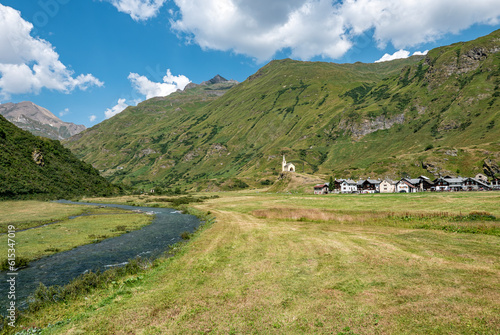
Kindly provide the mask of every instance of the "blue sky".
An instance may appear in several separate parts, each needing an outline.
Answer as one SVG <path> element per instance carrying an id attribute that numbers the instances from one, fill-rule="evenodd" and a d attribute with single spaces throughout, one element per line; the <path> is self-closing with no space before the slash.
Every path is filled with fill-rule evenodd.
<path id="1" fill-rule="evenodd" d="M 91 126 L 119 112 L 125 107 L 157 95 L 164 95 L 183 87 L 189 82 L 199 83 L 219 74 L 228 79 L 243 81 L 271 60 L 289 57 L 294 59 L 343 63 L 361 61 L 366 63 L 402 57 L 459 41 L 467 41 L 500 29 L 500 7 L 497 0 L 418 0 L 347 0 L 341 1 L 319 0 L 58 0 L 0 0 L 0 103 L 28 100 L 46 108 L 65 121 Z"/>

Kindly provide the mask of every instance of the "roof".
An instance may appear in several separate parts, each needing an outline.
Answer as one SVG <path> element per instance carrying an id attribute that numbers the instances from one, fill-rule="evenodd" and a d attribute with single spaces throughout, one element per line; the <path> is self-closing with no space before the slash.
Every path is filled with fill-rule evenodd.
<path id="1" fill-rule="evenodd" d="M 474 181 L 479 184 L 485 187 L 490 188 L 490 185 L 489 185 L 481 180 L 476 178 L 468 178 L 464 181 L 470 180 Z"/>
<path id="2" fill-rule="evenodd" d="M 456 178 L 445 178 L 446 181 L 451 184 L 452 183 L 456 184 L 457 183 L 463 183 L 466 179 L 467 178 L 458 177 Z"/>
<path id="3" fill-rule="evenodd" d="M 416 186 L 407 179 L 405 178 L 401 179 L 398 183 L 403 183 L 407 185 L 412 188 L 416 188 Z"/>

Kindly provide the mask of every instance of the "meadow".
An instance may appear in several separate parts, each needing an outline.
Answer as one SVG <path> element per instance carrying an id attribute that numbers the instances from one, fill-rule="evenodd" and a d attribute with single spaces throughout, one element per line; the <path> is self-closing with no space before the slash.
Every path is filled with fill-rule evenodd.
<path id="1" fill-rule="evenodd" d="M 125 276 L 79 296 L 46 306 L 21 316 L 16 331 L 36 327 L 43 334 L 334 334 L 500 334 L 500 240 L 498 235 L 500 210 L 500 193 L 420 194 L 321 196 L 248 192 L 225 192 L 219 197 L 187 205 L 196 210 L 216 216 L 215 222 L 194 234 L 188 243 L 175 247 L 175 256 L 155 261 L 154 265 L 136 274 Z M 142 196 L 107 200 L 154 204 L 155 197 Z M 487 226 L 487 230 L 451 230 L 442 228 L 454 225 Z M 169 204 L 157 201 L 162 206 Z"/>
<path id="2" fill-rule="evenodd" d="M 0 232 L 5 233 L 9 224 L 16 227 L 15 244 L 17 263 L 24 265 L 39 258 L 71 249 L 84 244 L 96 243 L 104 239 L 117 236 L 132 230 L 139 229 L 151 222 L 152 217 L 147 215 L 115 208 L 97 208 L 81 205 L 71 205 L 40 201 L 5 201 L 0 203 L 1 214 L 0 223 Z M 0 237 L 0 264 L 2 264 L 2 270 L 7 267 L 8 236 L 3 233 Z"/>

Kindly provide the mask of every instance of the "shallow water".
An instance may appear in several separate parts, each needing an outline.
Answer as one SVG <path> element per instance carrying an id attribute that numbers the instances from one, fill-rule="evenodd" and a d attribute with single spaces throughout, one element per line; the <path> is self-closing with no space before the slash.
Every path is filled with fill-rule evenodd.
<path id="1" fill-rule="evenodd" d="M 16 282 L 16 307 L 21 309 L 27 305 L 26 301 L 28 296 L 34 292 L 41 281 L 45 286 L 60 285 L 65 285 L 78 276 L 90 270 L 94 271 L 99 270 L 103 271 L 111 267 L 126 264 L 128 260 L 138 257 L 156 258 L 167 250 L 169 246 L 181 240 L 180 235 L 184 231 L 193 232 L 198 226 L 200 221 L 197 217 L 180 213 L 174 209 L 142 207 L 120 205 L 89 203 L 83 203 L 61 200 L 57 202 L 62 203 L 123 208 L 129 210 L 140 210 L 144 212 L 152 212 L 156 215 L 151 224 L 140 229 L 117 237 L 107 239 L 95 244 L 84 245 L 71 250 L 55 254 L 30 263 L 28 267 L 17 271 Z M 0 310 L 0 315 L 5 315 L 8 302 L 7 292 L 9 287 L 7 281 L 7 272 L 3 271 L 1 275 L 0 290 L 0 306 L 6 306 Z"/>

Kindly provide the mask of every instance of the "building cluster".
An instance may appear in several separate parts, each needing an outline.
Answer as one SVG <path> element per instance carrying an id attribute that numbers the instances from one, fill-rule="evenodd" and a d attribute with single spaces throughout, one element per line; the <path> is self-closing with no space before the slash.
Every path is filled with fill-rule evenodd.
<path id="1" fill-rule="evenodd" d="M 456 177 L 446 176 L 431 180 L 423 175 L 417 178 L 403 178 L 399 181 L 395 181 L 387 179 L 380 180 L 370 179 L 356 181 L 349 179 L 336 179 L 331 186 L 330 183 L 318 184 L 314 186 L 314 194 L 343 193 L 409 193 L 431 191 L 479 191 L 500 190 L 500 178 L 495 178 L 489 182 L 487 177 L 481 174 L 479 174 L 472 178 Z"/>

